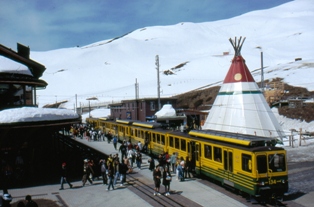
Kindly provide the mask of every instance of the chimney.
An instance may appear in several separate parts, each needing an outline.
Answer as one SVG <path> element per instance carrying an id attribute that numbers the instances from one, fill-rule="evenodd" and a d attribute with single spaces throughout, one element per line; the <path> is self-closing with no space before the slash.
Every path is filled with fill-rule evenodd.
<path id="1" fill-rule="evenodd" d="M 30 48 L 23 45 L 19 43 L 17 43 L 17 53 L 21 56 L 28 59 L 30 58 Z"/>

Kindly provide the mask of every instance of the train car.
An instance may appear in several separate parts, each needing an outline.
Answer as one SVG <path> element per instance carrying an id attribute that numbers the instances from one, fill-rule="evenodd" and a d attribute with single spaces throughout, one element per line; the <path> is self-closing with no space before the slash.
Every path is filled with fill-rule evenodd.
<path id="1" fill-rule="evenodd" d="M 165 151 L 171 154 L 176 153 L 179 158 L 184 158 L 189 157 L 192 163 L 193 172 L 197 175 L 203 175 L 217 181 L 225 186 L 231 187 L 239 191 L 255 197 L 259 199 L 284 197 L 283 196 L 288 190 L 288 174 L 286 152 L 283 148 L 275 147 L 276 140 L 272 138 L 210 130 L 193 130 L 187 133 L 162 128 L 160 124 L 126 120 L 119 120 L 115 121 L 109 120 L 100 120 L 98 125 L 108 132 L 110 130 L 121 139 L 131 140 L 134 144 L 140 141 L 148 144 L 148 153 L 157 156 Z"/>
<path id="2" fill-rule="evenodd" d="M 99 129 L 100 128 L 99 123 L 100 125 L 100 121 L 99 118 L 86 118 L 86 122 L 91 125 L 94 129 Z"/>
<path id="3" fill-rule="evenodd" d="M 221 132 L 208 130 L 204 131 L 198 130 L 192 130 L 189 134 L 193 143 L 194 149 L 191 150 L 194 151 L 195 169 L 198 174 L 203 174 L 212 178 L 218 181 L 223 185 L 230 186 L 240 191 L 248 194 L 262 200 L 267 199 L 282 198 L 288 190 L 288 175 L 286 151 L 283 148 L 274 146 L 275 140 L 271 138 L 260 137 L 233 133 Z"/>

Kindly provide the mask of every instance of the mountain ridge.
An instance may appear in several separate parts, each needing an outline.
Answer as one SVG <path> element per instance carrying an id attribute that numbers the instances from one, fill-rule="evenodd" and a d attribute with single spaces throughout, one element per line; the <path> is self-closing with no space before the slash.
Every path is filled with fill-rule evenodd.
<path id="1" fill-rule="evenodd" d="M 73 108 L 75 104 L 87 105 L 89 97 L 97 97 L 99 102 L 117 102 L 121 100 L 135 98 L 135 82 L 139 82 L 139 98 L 157 97 L 157 84 L 156 55 L 159 55 L 159 66 L 161 90 L 161 97 L 175 96 L 193 90 L 203 88 L 207 86 L 212 87 L 220 84 L 228 70 L 234 53 L 228 39 L 241 36 L 246 37 L 241 53 L 255 80 L 259 82 L 261 77 L 260 62 L 260 52 L 263 51 L 264 59 L 264 72 L 265 80 L 280 77 L 288 84 L 305 87 L 311 91 L 314 87 L 309 79 L 314 67 L 298 69 L 303 64 L 314 64 L 314 51 L 309 43 L 314 33 L 310 19 L 314 18 L 314 4 L 308 0 L 296 0 L 270 9 L 251 12 L 233 18 L 211 22 L 197 23 L 184 22 L 168 26 L 156 26 L 141 28 L 115 38 L 102 41 L 81 47 L 66 48 L 43 52 L 32 52 L 32 58 L 45 65 L 47 69 L 42 78 L 49 84 L 47 88 L 37 93 L 40 106 L 58 101 L 68 101 L 61 107 L 68 108 Z M 188 62 L 172 75 L 165 75 L 164 71 L 169 71 L 184 62 Z M 296 84 L 292 76 L 305 76 Z M 301 61 L 293 62 L 296 58 L 301 58 Z"/>

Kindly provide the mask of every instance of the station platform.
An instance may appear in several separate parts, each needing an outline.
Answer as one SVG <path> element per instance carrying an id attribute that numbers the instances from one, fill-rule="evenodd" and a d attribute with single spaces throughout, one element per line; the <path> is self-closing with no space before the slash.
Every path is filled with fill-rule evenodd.
<path id="1" fill-rule="evenodd" d="M 71 182 L 74 188 L 69 188 L 68 184 L 64 184 L 65 190 L 59 190 L 61 184 L 55 185 L 50 185 L 27 188 L 10 189 L 9 192 L 13 198 L 12 203 L 24 199 L 27 194 L 31 195 L 33 199 L 47 199 L 56 201 L 58 205 L 65 207 L 70 207 L 89 206 L 93 207 L 109 205 L 110 206 L 157 206 L 153 204 L 137 195 L 132 189 L 131 185 L 120 186 L 119 182 L 114 190 L 106 191 L 107 186 L 102 184 L 102 180 L 97 180 L 97 178 L 91 186 L 87 181 L 86 186 L 82 187 L 82 181 Z M 252 206 L 251 202 L 247 204 L 245 199 L 241 202 L 206 185 L 202 184 L 201 180 L 197 178 L 192 178 L 184 182 L 180 182 L 173 177 L 170 188 L 171 193 L 170 197 L 175 196 L 176 192 L 180 192 L 180 195 L 194 202 L 195 206 L 212 206 L 237 207 Z M 108 155 L 118 153 L 118 151 L 114 149 L 113 144 L 106 141 L 88 141 L 84 139 L 77 138 L 74 140 L 95 149 Z M 152 173 L 148 168 L 148 155 L 143 154 L 142 170 L 134 167 L 134 173 L 136 173 L 139 179 L 143 179 L 147 181 L 151 180 L 151 184 L 153 185 Z M 164 192 L 164 186 L 162 184 L 159 191 L 163 194 Z M 297 206 L 307 206 L 306 200 L 304 204 L 296 205 Z M 153 188 L 150 193 L 153 195 Z M 161 197 L 166 195 L 160 195 Z"/>

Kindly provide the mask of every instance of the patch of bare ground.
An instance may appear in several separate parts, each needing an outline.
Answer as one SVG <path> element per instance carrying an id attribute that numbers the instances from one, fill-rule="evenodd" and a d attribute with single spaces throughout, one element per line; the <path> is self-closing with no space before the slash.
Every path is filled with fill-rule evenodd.
<path id="1" fill-rule="evenodd" d="M 187 109 L 202 110 L 209 110 L 214 102 L 217 95 L 220 89 L 220 86 L 213 87 L 201 90 L 196 90 L 192 91 L 182 94 L 176 96 L 177 100 L 177 108 Z M 302 107 L 298 108 L 291 108 L 287 105 L 282 105 L 279 108 L 279 114 L 292 119 L 298 119 L 302 121 L 310 122 L 314 120 L 314 103 L 305 103 Z M 278 99 L 282 101 L 292 99 L 303 99 L 314 98 L 314 91 L 309 91 L 305 88 L 292 86 L 284 83 L 284 89 L 285 93 L 282 93 Z M 280 79 L 276 79 L 273 81 L 281 81 Z M 266 81 L 265 83 L 269 84 L 270 82 Z"/>

